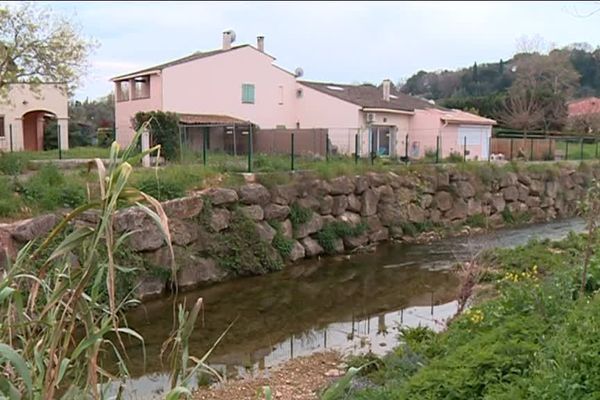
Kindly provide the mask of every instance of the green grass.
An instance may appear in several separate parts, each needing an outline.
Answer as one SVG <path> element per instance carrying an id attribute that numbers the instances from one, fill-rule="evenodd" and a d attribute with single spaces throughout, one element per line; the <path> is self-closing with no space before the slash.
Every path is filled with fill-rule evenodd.
<path id="1" fill-rule="evenodd" d="M 98 158 L 107 159 L 109 156 L 110 148 L 86 146 L 87 147 L 77 147 L 66 150 L 62 150 L 62 159 L 81 159 Z M 28 160 L 51 160 L 60 158 L 58 149 L 57 149 L 35 152 L 24 151 L 18 153 Z"/>
<path id="2" fill-rule="evenodd" d="M 568 142 L 568 154 L 566 153 L 567 149 L 567 141 L 556 141 L 555 149 L 561 151 L 563 155 L 563 159 L 574 160 L 579 160 L 584 159 L 588 160 L 593 159 L 597 159 L 596 154 L 596 143 L 583 143 L 583 152 L 582 154 L 581 144 L 578 142 Z M 600 153 L 600 146 L 599 151 Z"/>
<path id="3" fill-rule="evenodd" d="M 600 256 L 594 256 L 590 267 L 585 294 L 579 293 L 585 238 L 581 235 L 573 234 L 560 242 L 534 241 L 515 249 L 501 249 L 489 251 L 483 257 L 483 262 L 488 263 L 492 272 L 486 275 L 486 280 L 492 284 L 497 294 L 488 300 L 479 302 L 454 320 L 444 332 L 437 334 L 425 328 L 402 329 L 400 336 L 403 342 L 390 353 L 382 358 L 364 376 L 375 386 L 368 389 L 347 389 L 342 398 L 355 400 L 404 399 L 491 399 L 495 400 L 524 399 L 589 399 L 591 393 L 600 393 L 600 364 L 596 361 L 600 350 L 600 296 L 597 292 L 600 287 Z"/>

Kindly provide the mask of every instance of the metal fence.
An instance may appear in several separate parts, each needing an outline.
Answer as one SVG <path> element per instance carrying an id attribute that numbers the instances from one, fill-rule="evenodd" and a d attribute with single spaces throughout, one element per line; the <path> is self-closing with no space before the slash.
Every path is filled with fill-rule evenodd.
<path id="1" fill-rule="evenodd" d="M 544 161 L 563 160 L 574 160 L 597 159 L 599 156 L 599 148 L 600 138 L 596 137 L 572 136 L 538 136 L 526 138 L 520 137 L 491 138 L 490 153 L 492 158 L 499 156 L 504 159 L 511 160 Z"/>

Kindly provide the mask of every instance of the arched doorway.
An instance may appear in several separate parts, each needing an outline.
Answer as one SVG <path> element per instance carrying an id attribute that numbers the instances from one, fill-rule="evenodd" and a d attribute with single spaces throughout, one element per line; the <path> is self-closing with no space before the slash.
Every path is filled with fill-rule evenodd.
<path id="1" fill-rule="evenodd" d="M 44 148 L 44 131 L 48 123 L 53 120 L 56 120 L 56 115 L 51 112 L 43 110 L 33 110 L 35 111 L 30 111 L 24 114 L 22 118 L 23 136 L 23 146 L 26 151 L 42 151 Z"/>

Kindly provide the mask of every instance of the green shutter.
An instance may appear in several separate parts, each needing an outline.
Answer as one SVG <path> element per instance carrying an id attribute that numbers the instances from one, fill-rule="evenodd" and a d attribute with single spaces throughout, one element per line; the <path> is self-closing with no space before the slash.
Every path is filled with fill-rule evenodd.
<path id="1" fill-rule="evenodd" d="M 255 88 L 253 84 L 242 84 L 242 103 L 249 103 L 253 104 L 255 101 Z"/>

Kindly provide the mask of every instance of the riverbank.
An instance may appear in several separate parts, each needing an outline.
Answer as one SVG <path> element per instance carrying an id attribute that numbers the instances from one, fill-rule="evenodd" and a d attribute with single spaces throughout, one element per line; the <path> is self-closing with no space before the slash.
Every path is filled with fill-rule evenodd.
<path id="1" fill-rule="evenodd" d="M 169 219 L 171 243 L 167 244 L 163 235 L 151 218 L 136 208 L 120 211 L 113 219 L 117 234 L 128 234 L 127 246 L 115 256 L 120 264 L 135 268 L 119 277 L 120 292 L 126 293 L 135 288 L 136 298 L 145 301 L 165 295 L 175 287 L 182 291 L 238 277 L 267 274 L 307 258 L 353 253 L 389 240 L 411 241 L 424 236 L 434 238 L 462 231 L 464 227 L 494 229 L 505 226 L 547 221 L 572 216 L 577 212 L 577 202 L 593 179 L 600 177 L 599 163 L 526 165 L 514 163 L 501 167 L 491 164 L 467 164 L 455 166 L 422 166 L 397 173 L 391 171 L 354 176 L 341 176 L 326 180 L 307 174 L 288 176 L 284 183 L 274 183 L 269 176 L 252 176 L 253 181 L 234 188 L 212 187 L 191 196 L 164 202 L 163 207 Z M 51 215 L 0 227 L 0 250 L 14 258 L 16 250 L 26 242 L 43 236 L 58 219 Z M 92 213 L 77 223 L 87 224 L 96 222 Z M 174 251 L 176 275 L 171 274 L 171 247 Z"/>
<path id="2" fill-rule="evenodd" d="M 596 294 L 600 286 L 600 258 L 596 253 L 592 256 L 584 294 L 580 293 L 585 237 L 581 235 L 571 235 L 566 239 L 556 242 L 534 241 L 515 249 L 497 249 L 489 252 L 481 258 L 483 267 L 482 282 L 494 290 L 483 300 L 479 300 L 467 311 L 452 322 L 446 331 L 438 334 L 423 328 L 405 329 L 401 331 L 402 344 L 382 358 L 369 357 L 353 361 L 357 365 L 376 360 L 363 376 L 362 389 L 348 389 L 344 399 L 410 399 L 417 398 L 440 399 L 540 399 L 582 399 L 600 393 L 600 369 L 596 359 L 600 349 L 600 295 Z"/>
<path id="3" fill-rule="evenodd" d="M 249 379 L 228 381 L 221 387 L 199 389 L 193 396 L 193 400 L 246 400 L 267 399 L 265 388 L 270 391 L 272 399 L 291 400 L 312 400 L 319 399 L 320 392 L 329 384 L 342 375 L 345 366 L 342 362 L 342 357 L 338 352 L 328 351 L 294 359 L 287 362 L 271 370 L 266 371 L 262 376 Z"/>

